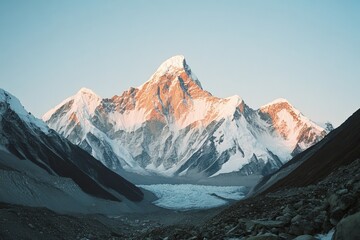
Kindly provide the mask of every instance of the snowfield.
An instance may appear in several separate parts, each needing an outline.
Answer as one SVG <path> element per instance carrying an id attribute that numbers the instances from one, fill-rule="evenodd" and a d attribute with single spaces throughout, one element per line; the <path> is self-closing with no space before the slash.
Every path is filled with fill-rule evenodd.
<path id="1" fill-rule="evenodd" d="M 210 186 L 204 185 L 182 184 L 156 184 L 152 185 L 139 185 L 137 186 L 150 191 L 154 193 L 158 198 L 157 200 L 153 202 L 156 205 L 163 208 L 169 209 L 187 211 L 185 210 L 206 209 L 213 208 L 227 204 L 231 200 L 240 200 L 245 196 L 246 188 L 242 186 Z"/>

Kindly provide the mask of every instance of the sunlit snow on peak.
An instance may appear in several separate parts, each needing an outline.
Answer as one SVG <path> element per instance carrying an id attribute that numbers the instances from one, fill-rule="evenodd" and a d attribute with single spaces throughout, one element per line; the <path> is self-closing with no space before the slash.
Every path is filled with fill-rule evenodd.
<path id="1" fill-rule="evenodd" d="M 167 71 L 170 67 L 179 68 L 184 68 L 185 63 L 186 65 L 185 58 L 183 55 L 177 55 L 168 59 L 161 64 L 157 71 Z"/>
<path id="2" fill-rule="evenodd" d="M 279 98 L 277 99 L 276 99 L 272 101 L 271 102 L 266 104 L 261 107 L 262 108 L 269 107 L 267 106 L 275 105 L 281 103 L 286 103 L 290 105 L 291 106 L 292 106 L 287 99 L 283 98 Z"/>
<path id="3" fill-rule="evenodd" d="M 196 75 L 192 72 L 191 68 L 187 65 L 185 58 L 183 55 L 176 55 L 164 61 L 158 68 L 155 72 L 149 79 L 149 80 L 137 88 L 141 89 L 146 85 L 150 83 L 155 85 L 158 84 L 161 78 L 166 75 L 169 74 L 173 76 L 173 79 L 177 79 L 181 74 L 181 73 L 186 72 L 186 73 L 191 79 L 194 82 L 202 89 L 202 86 Z"/>
<path id="4" fill-rule="evenodd" d="M 74 112 L 75 113 L 79 113 L 86 112 L 87 115 L 92 114 L 100 103 L 102 99 L 101 97 L 91 90 L 83 87 L 74 95 L 66 99 L 52 109 L 45 113 L 42 118 L 45 122 L 49 120 L 53 114 L 63 106 L 73 100 L 72 109 L 68 109 L 68 113 L 70 114 Z"/>
<path id="5" fill-rule="evenodd" d="M 97 94 L 90 89 L 84 87 L 80 89 L 77 94 L 87 94 L 96 95 L 97 97 Z"/>

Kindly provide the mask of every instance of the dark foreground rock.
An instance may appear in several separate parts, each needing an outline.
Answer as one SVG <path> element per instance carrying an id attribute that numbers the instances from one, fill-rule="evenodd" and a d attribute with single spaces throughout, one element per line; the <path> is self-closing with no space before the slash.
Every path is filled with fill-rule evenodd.
<path id="1" fill-rule="evenodd" d="M 125 213 L 115 216 L 108 216 L 96 214 L 78 214 L 74 215 L 66 214 L 60 214 L 44 208 L 39 208 L 9 204 L 5 203 L 0 203 L 0 240 L 27 239 L 79 239 L 83 240 L 102 239 L 142 239 L 145 234 L 149 232 L 158 230 L 163 233 L 164 229 L 169 229 L 169 234 L 173 233 L 174 227 L 181 223 L 181 235 L 186 237 L 186 226 L 193 226 L 200 225 L 220 212 L 224 209 L 224 207 L 216 209 L 182 212 L 160 209 L 158 211 L 143 213 Z M 196 233 L 191 231 L 189 236 Z"/>
<path id="2" fill-rule="evenodd" d="M 355 214 L 347 217 L 341 220 L 339 224 L 337 225 L 333 240 L 345 240 L 360 239 L 360 212 L 359 212 Z"/>
<path id="3" fill-rule="evenodd" d="M 79 239 L 110 239 L 123 236 L 123 234 L 103 224 L 97 220 L 90 217 L 85 217 L 85 218 L 66 215 L 61 215 L 44 208 L 33 208 L 2 204 L 0 210 L 0 239 Z"/>

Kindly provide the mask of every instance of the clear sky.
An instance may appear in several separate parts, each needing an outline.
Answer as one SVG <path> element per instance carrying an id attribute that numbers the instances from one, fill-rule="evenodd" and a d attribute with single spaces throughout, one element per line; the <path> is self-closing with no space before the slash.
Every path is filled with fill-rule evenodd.
<path id="1" fill-rule="evenodd" d="M 193 0 L 172 1 L 158 0 L 99 1 L 85 0 L 0 0 L 0 87 L 17 96 L 28 110 L 38 117 L 66 98 L 74 94 L 82 87 L 90 88 L 104 98 L 119 95 L 131 86 L 136 87 L 145 82 L 162 62 L 173 55 L 182 54 L 207 91 L 220 98 L 239 94 L 250 107 L 255 109 L 277 98 L 286 98 L 297 108 L 314 121 L 324 122 L 328 120 L 337 126 L 360 107 L 360 1 L 303 0 L 289 1 Z"/>

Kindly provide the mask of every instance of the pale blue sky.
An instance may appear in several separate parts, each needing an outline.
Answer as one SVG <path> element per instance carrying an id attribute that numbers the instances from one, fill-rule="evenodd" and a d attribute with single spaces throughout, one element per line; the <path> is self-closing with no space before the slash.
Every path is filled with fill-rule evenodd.
<path id="1" fill-rule="evenodd" d="M 235 94 L 241 96 L 247 104 L 256 109 L 260 106 L 280 97 L 286 98 L 309 118 L 322 122 L 329 120 L 337 126 L 360 107 L 360 1 L 315 1 L 311 0 L 287 1 L 225 1 L 195 0 L 185 1 L 146 0 L 142 1 L 40 0 L 0 0 L 0 86 L 18 97 L 29 111 L 39 117 L 67 97 L 73 95 L 82 87 L 88 87 L 103 97 L 111 97 L 122 92 L 132 86 L 136 87 L 144 83 L 162 62 L 173 55 L 183 54 L 206 90 L 219 97 L 227 97 Z"/>

